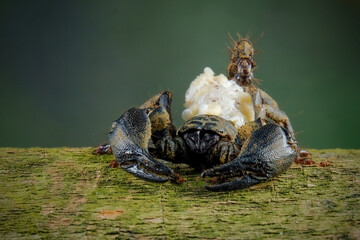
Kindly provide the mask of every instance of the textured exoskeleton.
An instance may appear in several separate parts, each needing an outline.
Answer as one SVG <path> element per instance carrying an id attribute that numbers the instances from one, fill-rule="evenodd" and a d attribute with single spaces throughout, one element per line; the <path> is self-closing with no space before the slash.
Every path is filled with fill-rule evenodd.
<path id="1" fill-rule="evenodd" d="M 137 177 L 154 182 L 163 182 L 176 178 L 175 172 L 155 158 L 159 158 L 176 163 L 186 163 L 197 169 L 205 169 L 213 166 L 221 165 L 212 169 L 206 170 L 202 173 L 202 177 L 211 176 L 220 176 L 224 179 L 238 177 L 242 177 L 233 181 L 211 186 L 206 186 L 207 190 L 218 191 L 225 191 L 245 188 L 264 181 L 277 175 L 289 168 L 297 155 L 296 144 L 291 135 L 285 128 L 273 123 L 264 124 L 260 118 L 256 121 L 245 124 L 240 129 L 236 129 L 232 123 L 218 116 L 206 115 L 199 115 L 186 122 L 177 132 L 171 121 L 170 112 L 171 92 L 165 92 L 157 95 L 138 108 L 133 108 L 124 113 L 120 118 L 113 123 L 110 133 L 110 145 L 121 168 Z M 150 138 L 157 149 L 153 155 L 148 152 L 148 145 Z"/>
<path id="2" fill-rule="evenodd" d="M 109 136 L 110 145 L 118 163 L 122 169 L 142 179 L 155 182 L 165 182 L 172 179 L 177 180 L 177 174 L 163 163 L 160 159 L 176 163 L 185 163 L 196 169 L 203 170 L 201 176 L 206 177 L 219 177 L 218 184 L 205 186 L 210 191 L 227 191 L 246 188 L 267 180 L 280 174 L 288 169 L 295 159 L 305 158 L 309 153 L 299 150 L 290 121 L 284 112 L 280 110 L 277 103 L 266 93 L 256 87 L 253 83 L 253 70 L 255 66 L 253 46 L 248 39 L 240 39 L 235 42 L 231 54 L 231 61 L 228 68 L 228 79 L 234 81 L 252 96 L 255 113 L 255 121 L 246 123 L 240 127 L 236 127 L 233 123 L 221 117 L 213 115 L 198 115 L 188 120 L 177 130 L 172 122 L 171 109 L 172 92 L 166 91 L 153 97 L 137 108 L 131 108 L 113 123 Z M 154 145 L 154 151 L 149 152 L 149 141 Z"/>

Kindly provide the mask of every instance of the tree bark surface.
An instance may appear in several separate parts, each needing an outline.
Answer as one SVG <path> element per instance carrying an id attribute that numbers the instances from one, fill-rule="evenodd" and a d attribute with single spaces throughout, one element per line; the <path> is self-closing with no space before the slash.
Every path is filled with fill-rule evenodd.
<path id="1" fill-rule="evenodd" d="M 360 239 L 360 150 L 343 150 L 339 149 L 321 150 L 310 150 L 316 163 L 327 162 L 330 166 L 301 166 L 294 163 L 287 172 L 274 179 L 248 189 L 225 193 L 215 193 L 206 191 L 203 186 L 208 183 L 197 173 L 185 165 L 168 165 L 187 179 L 183 184 L 166 183 L 162 184 L 151 183 L 135 178 L 122 170 L 108 167 L 114 157 L 110 155 L 102 156 L 92 155 L 92 148 L 0 148 L 0 239 L 59 239 L 186 239 L 190 238 L 201 239 Z"/>

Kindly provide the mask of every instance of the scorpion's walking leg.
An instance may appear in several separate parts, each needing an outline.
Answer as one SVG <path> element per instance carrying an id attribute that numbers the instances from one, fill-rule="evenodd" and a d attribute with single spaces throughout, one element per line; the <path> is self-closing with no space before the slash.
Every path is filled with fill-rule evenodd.
<path id="1" fill-rule="evenodd" d="M 207 170 L 202 173 L 202 177 L 216 177 L 220 176 L 226 179 L 237 177 L 241 177 L 229 182 L 221 183 L 223 184 L 204 186 L 211 191 L 228 191 L 246 188 L 262 182 L 274 177 L 287 170 L 295 159 L 297 154 L 295 150 L 296 148 L 295 143 L 291 137 L 287 130 L 275 124 L 268 124 L 253 132 L 251 136 L 245 143 L 242 150 L 237 158 L 230 162 L 219 167 Z"/>
<path id="2" fill-rule="evenodd" d="M 108 154 L 112 154 L 112 152 L 110 144 L 106 143 L 107 144 L 103 144 L 96 146 L 94 150 L 93 149 L 93 154 L 101 155 Z"/>
<path id="3" fill-rule="evenodd" d="M 254 94 L 253 99 L 253 100 L 255 111 L 255 119 L 261 118 L 267 121 L 273 122 L 281 126 L 287 130 L 295 140 L 295 134 L 289 119 L 285 112 L 281 111 L 279 107 L 275 100 L 274 100 L 265 92 L 261 90 L 259 90 Z"/>

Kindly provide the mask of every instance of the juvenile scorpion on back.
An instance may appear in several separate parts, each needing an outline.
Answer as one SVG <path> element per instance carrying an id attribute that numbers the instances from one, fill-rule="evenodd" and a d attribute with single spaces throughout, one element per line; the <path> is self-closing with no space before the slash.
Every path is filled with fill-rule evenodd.
<path id="1" fill-rule="evenodd" d="M 225 84 L 230 83 L 241 87 L 243 92 L 249 96 L 251 108 L 250 117 L 244 118 L 240 124 L 233 121 L 234 117 L 228 120 L 224 114 L 219 114 L 209 106 L 210 114 L 197 110 L 187 117 L 187 121 L 178 129 L 172 124 L 171 107 L 172 95 L 171 91 L 165 91 L 151 98 L 139 107 L 131 108 L 113 123 L 109 134 L 110 146 L 119 166 L 127 172 L 139 178 L 153 182 L 166 182 L 170 180 L 178 181 L 179 175 L 157 158 L 176 163 L 185 163 L 197 170 L 202 170 L 201 176 L 218 179 L 217 183 L 204 186 L 209 191 L 228 191 L 247 188 L 277 176 L 287 170 L 295 160 L 304 161 L 310 158 L 309 153 L 299 148 L 289 119 L 272 98 L 254 84 L 253 72 L 256 66 L 254 58 L 254 48 L 248 38 L 239 37 L 238 41 L 234 41 Z M 240 108 L 234 115 L 243 115 Z M 149 149 L 149 141 L 154 146 L 151 152 Z M 213 97 L 212 102 L 221 101 Z M 100 152 L 107 148 L 102 146 Z"/>

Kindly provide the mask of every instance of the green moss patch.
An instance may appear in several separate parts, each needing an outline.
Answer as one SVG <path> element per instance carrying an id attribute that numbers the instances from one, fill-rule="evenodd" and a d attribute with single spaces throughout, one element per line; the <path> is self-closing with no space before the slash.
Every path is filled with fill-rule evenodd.
<path id="1" fill-rule="evenodd" d="M 245 190 L 226 193 L 215 193 L 206 191 L 203 187 L 206 183 L 197 173 L 184 165 L 170 165 L 188 180 L 180 185 L 171 183 L 159 184 L 142 181 L 121 170 L 107 167 L 114 156 L 97 156 L 92 154 L 92 148 L 34 148 L 26 149 L 0 148 L 0 239 L 25 238 L 63 238 L 130 239 L 135 238 L 163 239 L 167 238 L 238 239 L 271 239 L 336 238 L 355 239 L 360 238 L 360 200 L 360 151 L 335 149 L 327 150 L 310 150 L 316 162 L 328 161 L 331 166 L 321 167 L 316 166 L 302 167 L 295 164 L 288 171 L 277 178 Z"/>

